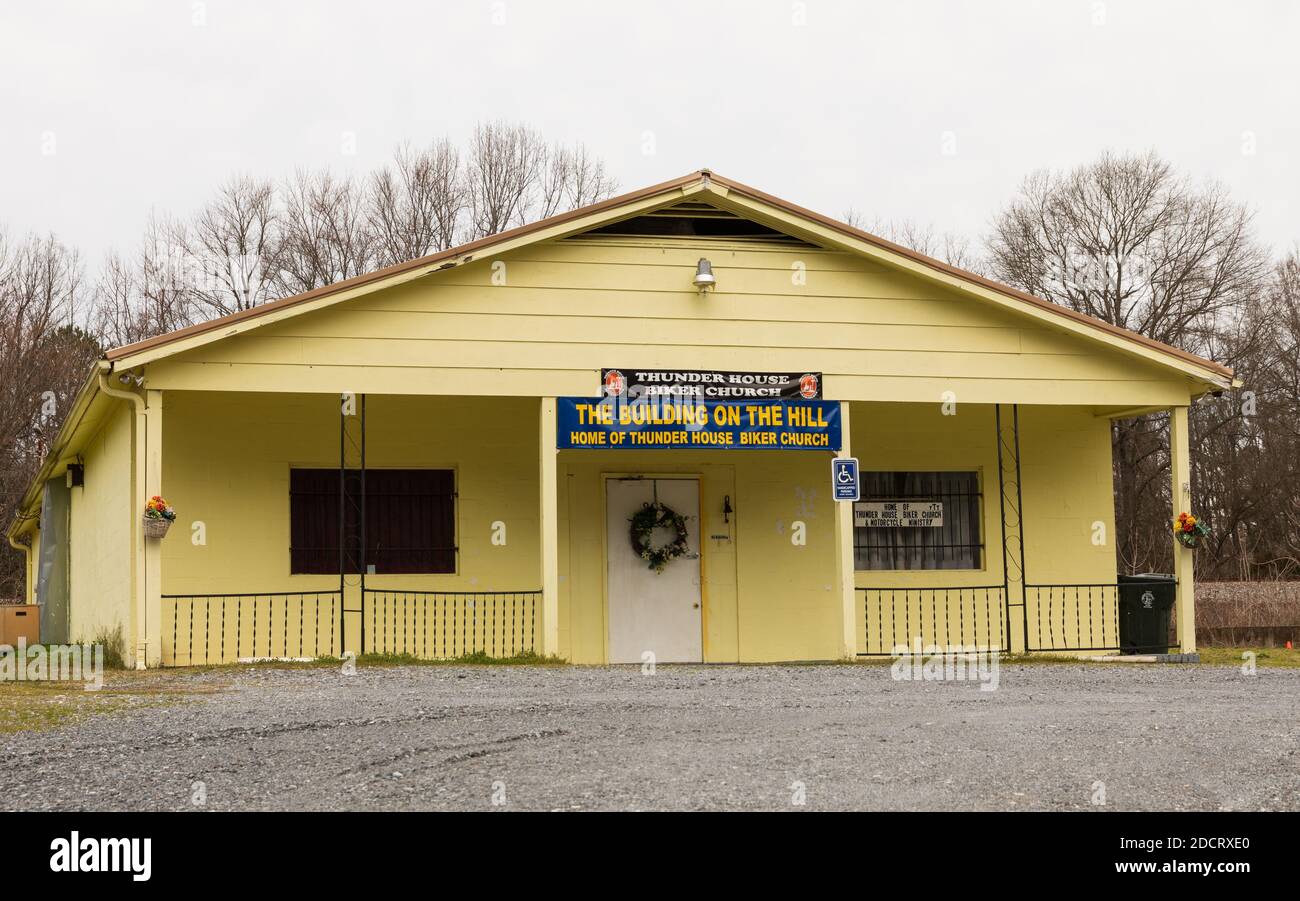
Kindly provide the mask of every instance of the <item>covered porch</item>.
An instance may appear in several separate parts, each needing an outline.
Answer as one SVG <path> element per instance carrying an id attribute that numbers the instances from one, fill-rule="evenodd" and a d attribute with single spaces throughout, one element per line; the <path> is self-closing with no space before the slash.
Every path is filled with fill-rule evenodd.
<path id="1" fill-rule="evenodd" d="M 150 393 L 149 416 L 160 438 L 149 458 L 160 479 L 149 493 L 164 493 L 181 515 L 168 539 L 144 542 L 148 568 L 145 659 L 163 666 L 376 653 L 427 658 L 551 656 L 578 663 L 638 662 L 627 648 L 664 642 L 663 634 L 626 635 L 614 571 L 632 557 L 613 489 L 637 481 L 643 493 L 681 482 L 695 486 L 684 507 L 693 554 L 649 580 L 667 585 L 678 567 L 692 573 L 662 603 L 687 605 L 699 614 L 673 613 L 679 629 L 697 629 L 699 641 L 661 661 L 738 662 L 839 659 L 893 654 L 898 647 L 978 648 L 1008 652 L 1103 652 L 1119 650 L 1109 427 L 1107 411 L 1081 406 L 840 402 L 844 440 L 838 455 L 858 457 L 865 481 L 860 505 L 831 500 L 830 452 L 557 450 L 554 398 L 159 391 Z M 868 511 L 922 500 L 942 505 L 941 524 L 916 527 L 866 525 Z M 1190 551 L 1180 551 L 1175 647 L 1192 652 Z M 1185 408 L 1174 410 L 1173 459 L 1186 468 Z"/>

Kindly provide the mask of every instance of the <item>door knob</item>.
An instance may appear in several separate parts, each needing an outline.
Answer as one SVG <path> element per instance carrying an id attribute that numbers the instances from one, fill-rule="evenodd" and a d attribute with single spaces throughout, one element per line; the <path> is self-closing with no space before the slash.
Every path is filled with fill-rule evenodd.
<path id="1" fill-rule="evenodd" d="M 692 605 L 694 609 L 699 609 L 701 605 L 699 605 L 701 604 L 697 602 Z"/>

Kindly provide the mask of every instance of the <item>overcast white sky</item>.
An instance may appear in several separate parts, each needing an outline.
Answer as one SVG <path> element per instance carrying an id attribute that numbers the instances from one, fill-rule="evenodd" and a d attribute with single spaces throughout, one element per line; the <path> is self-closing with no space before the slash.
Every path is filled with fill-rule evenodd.
<path id="1" fill-rule="evenodd" d="M 109 246 L 132 250 L 150 208 L 189 214 L 233 171 L 279 176 L 299 165 L 365 171 L 385 159 L 400 140 L 424 142 L 444 134 L 462 142 L 478 120 L 501 118 L 528 123 L 554 139 L 584 142 L 607 162 L 625 191 L 705 167 L 838 218 L 851 206 L 868 220 L 907 218 L 976 237 L 1029 170 L 1087 162 L 1105 148 L 1158 151 L 1195 178 L 1219 178 L 1256 210 L 1259 235 L 1278 252 L 1300 240 L 1300 4 L 1288 2 L 1157 2 L 1153 0 L 843 3 L 828 0 L 724 2 L 549 2 L 525 0 L 406 3 L 359 0 L 348 2 L 59 2 L 5 3 L 0 20 L 0 221 L 12 232 L 52 230 L 96 261 Z M 355 155 L 344 154 L 345 133 L 355 134 Z"/>

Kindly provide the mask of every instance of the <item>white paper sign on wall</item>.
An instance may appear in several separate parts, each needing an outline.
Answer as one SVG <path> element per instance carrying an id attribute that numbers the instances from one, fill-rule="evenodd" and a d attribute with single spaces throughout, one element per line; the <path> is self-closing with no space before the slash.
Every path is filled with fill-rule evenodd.
<path id="1" fill-rule="evenodd" d="M 882 501 L 860 502 L 854 505 L 854 527 L 873 527 L 896 528 L 921 527 L 942 527 L 944 514 L 943 501 Z"/>

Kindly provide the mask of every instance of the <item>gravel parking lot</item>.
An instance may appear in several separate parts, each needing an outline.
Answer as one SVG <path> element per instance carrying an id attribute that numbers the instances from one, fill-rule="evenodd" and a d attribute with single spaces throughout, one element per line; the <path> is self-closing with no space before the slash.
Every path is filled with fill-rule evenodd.
<path id="1" fill-rule="evenodd" d="M 147 698 L 52 729 L 0 736 L 0 806 L 4 809 L 544 809 L 1093 809 L 1104 794 L 1105 809 L 1300 809 L 1300 670 L 1262 670 L 1250 677 L 1229 666 L 1003 665 L 997 691 L 979 691 L 978 683 L 894 681 L 887 665 L 661 667 L 652 677 L 635 668 L 367 666 L 351 677 L 332 669 L 258 667 L 158 674 L 153 681 L 186 692 L 158 704 Z"/>

